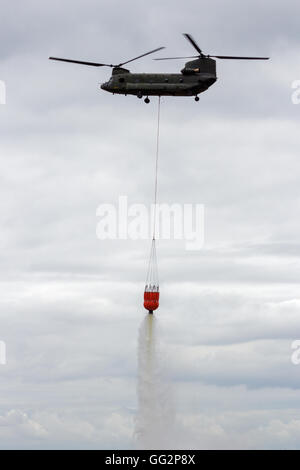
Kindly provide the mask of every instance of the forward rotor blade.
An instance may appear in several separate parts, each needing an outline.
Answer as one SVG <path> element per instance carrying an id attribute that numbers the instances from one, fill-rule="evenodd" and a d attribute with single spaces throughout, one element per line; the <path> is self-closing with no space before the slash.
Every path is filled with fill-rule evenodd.
<path id="1" fill-rule="evenodd" d="M 53 57 L 49 57 L 50 60 L 62 61 L 64 62 L 80 64 L 85 65 L 98 67 L 103 66 L 107 66 L 112 67 L 112 65 L 99 63 L 82 61 L 68 59 Z"/>
<path id="2" fill-rule="evenodd" d="M 196 58 L 200 57 L 198 56 L 186 56 L 184 57 L 175 57 L 161 58 L 157 58 L 152 60 L 166 60 L 181 59 Z"/>
<path id="3" fill-rule="evenodd" d="M 187 33 L 183 33 L 183 34 L 186 38 L 190 42 L 200 55 L 202 55 L 202 52 L 200 48 L 197 44 L 196 42 L 191 35 Z"/>
<path id="4" fill-rule="evenodd" d="M 140 58 L 148 55 L 163 49 L 166 47 L 160 47 L 158 48 L 157 48 L 148 52 L 138 56 L 125 62 L 119 64 L 118 66 L 122 66 L 126 64 L 131 62 Z"/>
<path id="5" fill-rule="evenodd" d="M 253 57 L 235 56 L 223 56 L 213 55 L 209 55 L 209 57 L 211 57 L 221 59 L 225 59 L 242 60 L 269 60 L 269 57 Z"/>

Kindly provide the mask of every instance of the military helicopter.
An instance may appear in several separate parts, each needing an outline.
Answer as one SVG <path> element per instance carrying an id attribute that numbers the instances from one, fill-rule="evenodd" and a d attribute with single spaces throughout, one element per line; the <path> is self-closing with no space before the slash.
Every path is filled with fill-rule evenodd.
<path id="1" fill-rule="evenodd" d="M 164 60 L 177 59 L 196 58 L 196 60 L 186 62 L 184 67 L 180 73 L 132 73 L 123 66 L 138 59 L 163 49 L 164 47 L 157 48 L 127 61 L 117 64 L 107 64 L 67 59 L 55 57 L 50 57 L 48 59 L 66 62 L 97 67 L 107 66 L 112 68 L 112 73 L 111 78 L 100 86 L 103 90 L 114 94 L 135 95 L 139 98 L 145 97 L 145 103 L 150 103 L 149 96 L 195 96 L 195 101 L 199 101 L 199 94 L 206 91 L 209 87 L 215 83 L 217 79 L 216 72 L 216 62 L 213 58 L 220 59 L 249 60 L 268 60 L 270 57 L 248 57 L 238 56 L 208 55 L 204 54 L 196 42 L 190 34 L 184 33 L 185 38 L 192 44 L 198 54 L 194 56 L 182 57 L 178 57 L 158 58 L 153 60 Z"/>

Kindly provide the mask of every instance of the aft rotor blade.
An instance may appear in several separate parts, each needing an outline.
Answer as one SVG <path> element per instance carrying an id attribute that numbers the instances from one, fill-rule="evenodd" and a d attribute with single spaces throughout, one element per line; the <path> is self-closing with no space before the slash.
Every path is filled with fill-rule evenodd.
<path id="1" fill-rule="evenodd" d="M 148 55 L 163 49 L 166 47 L 160 47 L 158 48 L 157 48 L 148 52 L 138 56 L 125 62 L 119 64 L 118 66 L 121 66 L 138 59 L 140 58 Z"/>
<path id="2" fill-rule="evenodd" d="M 183 33 L 183 34 L 186 38 L 190 42 L 200 55 L 202 55 L 202 52 L 200 48 L 196 42 L 191 35 L 187 33 Z"/>
<path id="3" fill-rule="evenodd" d="M 178 57 L 174 57 L 162 58 L 158 58 L 152 60 L 166 60 L 181 59 L 196 58 L 200 57 L 197 55 L 198 56 L 192 56 Z"/>
<path id="4" fill-rule="evenodd" d="M 221 59 L 226 59 L 243 60 L 269 60 L 269 57 L 254 57 L 236 56 L 223 56 L 213 55 L 209 55 L 209 57 L 211 57 Z"/>
<path id="5" fill-rule="evenodd" d="M 68 59 L 53 57 L 49 57 L 50 60 L 62 61 L 64 62 L 80 64 L 85 65 L 98 67 L 103 66 L 107 66 L 112 67 L 112 65 L 108 64 L 97 63 L 93 62 L 81 61 Z"/>

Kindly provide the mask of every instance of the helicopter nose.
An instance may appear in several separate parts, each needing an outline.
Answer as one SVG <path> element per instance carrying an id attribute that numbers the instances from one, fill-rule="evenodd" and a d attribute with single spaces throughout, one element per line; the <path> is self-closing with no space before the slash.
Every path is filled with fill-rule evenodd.
<path id="1" fill-rule="evenodd" d="M 102 84 L 101 85 L 100 87 L 102 88 L 100 89 L 107 90 L 108 86 L 107 87 L 107 82 L 106 82 Z"/>

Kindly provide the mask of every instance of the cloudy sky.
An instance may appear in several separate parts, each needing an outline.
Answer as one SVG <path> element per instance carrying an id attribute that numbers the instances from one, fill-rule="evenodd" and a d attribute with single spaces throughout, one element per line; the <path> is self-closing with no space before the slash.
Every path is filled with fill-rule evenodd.
<path id="1" fill-rule="evenodd" d="M 0 365 L 0 449 L 27 448 L 136 448 L 137 418 L 145 412 L 140 394 L 143 363 L 141 359 L 145 317 L 142 297 L 150 240 L 97 240 L 97 207 L 104 203 L 116 204 L 120 195 L 127 195 L 129 204 L 152 202 L 157 98 L 148 105 L 134 97 L 114 96 L 100 90 L 98 84 L 107 80 L 111 70 L 47 61 L 50 55 L 115 64 L 160 46 L 166 46 L 167 55 L 188 55 L 194 52 L 181 33 L 190 31 L 206 53 L 271 56 L 268 62 L 218 61 L 218 82 L 196 103 L 193 98 L 166 98 L 162 99 L 159 189 L 160 203 L 197 203 L 205 205 L 205 245 L 201 251 L 186 251 L 184 241 L 162 240 L 158 244 L 161 302 L 155 326 L 155 341 L 165 402 L 172 403 L 172 418 L 168 443 L 169 447 L 216 449 L 287 449 L 300 447 L 300 365 L 291 364 L 292 342 L 299 339 L 300 279 L 300 188 L 299 129 L 300 107 L 292 103 L 292 83 L 300 78 L 299 1 L 253 0 L 167 1 L 62 0 L 1 2 L 0 57 L 0 79 L 6 83 L 6 105 L 0 105 L 1 251 L 0 339 L 7 344 L 7 365 Z M 143 72 L 180 71 L 184 61 L 154 62 L 150 56 L 130 64 L 130 71 Z"/>

